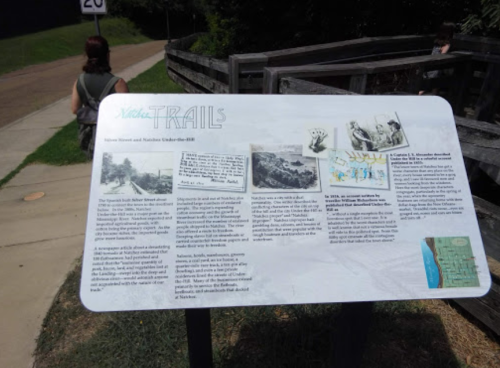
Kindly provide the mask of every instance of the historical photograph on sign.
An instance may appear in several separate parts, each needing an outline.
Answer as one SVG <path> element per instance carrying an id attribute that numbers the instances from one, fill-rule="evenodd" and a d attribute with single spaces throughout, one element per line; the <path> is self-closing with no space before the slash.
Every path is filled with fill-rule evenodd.
<path id="1" fill-rule="evenodd" d="M 100 190 L 102 194 L 143 195 L 168 194 L 172 194 L 173 164 L 173 152 L 129 153 L 108 153 L 103 154 L 101 175 L 100 180 Z"/>
<path id="2" fill-rule="evenodd" d="M 477 271 L 477 268 L 471 246 L 469 237 L 430 237 L 421 240 L 421 247 L 427 279 L 429 289 L 430 288 L 480 287 Z"/>
<path id="3" fill-rule="evenodd" d="M 339 186 L 360 188 L 383 189 L 389 189 L 387 155 L 382 153 L 354 151 L 340 150 L 329 150 L 328 164 L 329 174 L 329 182 L 331 186 Z"/>
<path id="4" fill-rule="evenodd" d="M 346 128 L 354 150 L 367 151 L 383 151 L 406 147 L 409 145 L 403 130 L 402 124 L 398 118 L 397 113 L 384 113 L 372 116 L 352 119 L 347 123 Z"/>
<path id="5" fill-rule="evenodd" d="M 322 158 L 326 159 L 328 156 L 328 149 L 334 149 L 334 128 L 332 125 L 307 123 L 304 127 L 303 142 L 303 150 L 302 155 L 307 157 Z"/>
<path id="6" fill-rule="evenodd" d="M 179 168 L 178 179 L 178 187 L 188 189 L 214 190 L 240 192 L 245 192 L 246 188 L 247 157 L 243 155 L 217 154 L 194 152 L 182 152 Z"/>
<path id="7" fill-rule="evenodd" d="M 320 192 L 321 188 L 320 184 L 318 163 L 316 158 L 302 157 L 302 145 L 250 145 L 251 155 L 252 187 L 252 192 Z"/>

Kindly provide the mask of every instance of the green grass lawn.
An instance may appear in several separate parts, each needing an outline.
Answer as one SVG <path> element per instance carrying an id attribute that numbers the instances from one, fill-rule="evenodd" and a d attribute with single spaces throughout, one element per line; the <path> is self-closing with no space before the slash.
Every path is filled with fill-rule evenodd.
<path id="1" fill-rule="evenodd" d="M 78 142 L 78 127 L 75 119 L 60 130 L 44 144 L 31 154 L 14 170 L 4 178 L 0 180 L 0 188 L 4 185 L 16 175 L 25 167 L 30 164 L 37 163 L 53 165 L 59 166 L 73 164 L 82 163 L 87 161 L 85 154 L 80 150 Z M 130 92 L 135 93 L 184 93 L 183 89 L 172 81 L 166 73 L 164 61 L 160 61 L 148 70 L 142 73 L 128 83 Z"/>
<path id="2" fill-rule="evenodd" d="M 82 54 L 83 46 L 87 37 L 95 34 L 95 27 L 94 22 L 85 22 L 80 24 L 62 27 L 27 35 L 6 39 L 0 40 L 0 75 L 15 70 L 31 65 L 57 60 L 66 57 Z M 111 46 L 123 44 L 132 44 L 145 42 L 151 40 L 142 35 L 132 22 L 125 19 L 113 18 L 100 19 L 101 33 L 108 41 Z"/>

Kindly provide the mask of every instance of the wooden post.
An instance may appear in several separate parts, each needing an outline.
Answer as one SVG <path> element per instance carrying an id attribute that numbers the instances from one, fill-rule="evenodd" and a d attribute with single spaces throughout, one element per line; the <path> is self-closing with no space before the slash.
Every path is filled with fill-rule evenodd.
<path id="1" fill-rule="evenodd" d="M 343 303 L 341 313 L 337 319 L 339 323 L 333 334 L 333 344 L 332 355 L 330 361 L 330 368 L 355 368 L 360 367 L 362 360 L 365 344 L 366 343 L 371 321 L 374 302 L 358 302 L 356 303 Z"/>
<path id="2" fill-rule="evenodd" d="M 475 120 L 491 122 L 493 121 L 500 96 L 500 64 L 490 63 L 481 90 L 480 96 L 476 105 L 475 112 Z"/>
<path id="3" fill-rule="evenodd" d="M 464 111 L 466 98 L 468 94 L 469 85 L 472 78 L 472 65 L 470 61 L 466 61 L 455 68 L 454 83 L 452 83 L 452 89 L 450 95 L 454 113 L 454 115 L 463 116 L 465 115 L 465 111 Z"/>
<path id="4" fill-rule="evenodd" d="M 263 85 L 263 89 L 262 93 L 265 94 L 275 94 L 279 93 L 279 87 L 278 89 L 279 79 L 278 72 L 273 69 L 275 68 L 264 68 Z"/>
<path id="5" fill-rule="evenodd" d="M 210 308 L 205 308 L 203 309 L 186 309 L 185 313 L 187 332 L 190 368 L 213 368 L 212 347 L 211 335 L 210 314 Z"/>
<path id="6" fill-rule="evenodd" d="M 349 90 L 350 91 L 359 94 L 364 94 L 366 89 L 367 79 L 367 74 L 362 74 L 358 75 L 352 75 L 350 79 Z"/>
<path id="7" fill-rule="evenodd" d="M 409 86 L 409 91 L 407 91 L 411 94 L 418 94 L 422 89 L 423 79 L 423 75 L 424 71 L 422 67 L 416 66 L 418 67 L 412 68 L 410 69 Z"/>
<path id="8" fill-rule="evenodd" d="M 231 55 L 228 62 L 229 66 L 228 70 L 229 76 L 229 93 L 233 93 L 235 94 L 240 93 L 240 85 L 239 80 L 241 76 L 242 72 L 247 73 L 259 74 L 263 72 L 264 67 L 267 66 L 268 60 L 267 56 L 261 53 L 254 53 L 252 54 L 245 54 Z"/>
<path id="9" fill-rule="evenodd" d="M 237 94 L 239 90 L 239 61 L 236 55 L 231 55 L 230 57 L 229 55 L 228 66 L 228 75 L 229 89 L 229 93 L 233 94 Z"/>

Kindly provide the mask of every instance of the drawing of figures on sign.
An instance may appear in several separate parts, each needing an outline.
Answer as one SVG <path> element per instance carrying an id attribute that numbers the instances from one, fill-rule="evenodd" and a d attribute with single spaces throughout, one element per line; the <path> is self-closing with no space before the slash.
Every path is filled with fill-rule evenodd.
<path id="1" fill-rule="evenodd" d="M 337 186 L 361 188 L 380 189 L 389 189 L 387 155 L 382 153 L 367 152 L 338 150 L 330 150 L 328 159 L 329 177 L 329 182 L 331 186 Z"/>
<path id="2" fill-rule="evenodd" d="M 328 149 L 333 149 L 334 137 L 334 127 L 326 124 L 316 124 L 310 123 L 305 125 L 304 129 L 303 150 L 302 155 L 307 157 L 328 158 Z"/>
<path id="3" fill-rule="evenodd" d="M 133 195 L 143 195 L 172 194 L 173 166 L 173 152 L 135 153 L 112 153 L 108 152 L 103 154 L 100 183 L 100 190 L 102 194 Z"/>
<path id="4" fill-rule="evenodd" d="M 347 123 L 347 131 L 352 144 L 353 149 L 363 151 L 385 151 L 409 146 L 401 124 L 396 113 L 384 113 L 369 117 L 353 119 Z"/>
<path id="5" fill-rule="evenodd" d="M 252 192 L 320 192 L 321 188 L 320 184 L 318 163 L 316 158 L 306 157 L 302 156 L 303 147 L 300 145 L 251 145 Z"/>

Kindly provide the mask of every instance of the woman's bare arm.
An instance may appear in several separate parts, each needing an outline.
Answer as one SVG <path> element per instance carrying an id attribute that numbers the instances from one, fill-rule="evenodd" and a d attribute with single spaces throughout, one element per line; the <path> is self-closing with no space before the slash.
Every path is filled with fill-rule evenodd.
<path id="1" fill-rule="evenodd" d="M 78 94 L 76 86 L 77 85 L 77 81 L 76 80 L 73 86 L 71 102 L 71 110 L 73 114 L 76 114 L 78 110 L 82 105 L 82 103 Z"/>
<path id="2" fill-rule="evenodd" d="M 123 79 L 120 79 L 115 85 L 115 91 L 118 93 L 127 93 L 129 92 L 128 87 L 126 83 Z"/>

